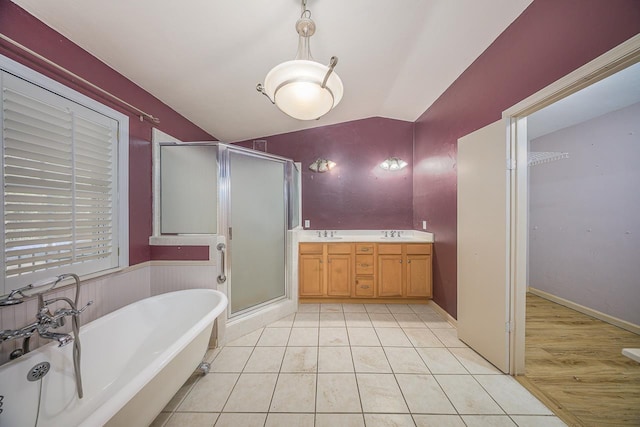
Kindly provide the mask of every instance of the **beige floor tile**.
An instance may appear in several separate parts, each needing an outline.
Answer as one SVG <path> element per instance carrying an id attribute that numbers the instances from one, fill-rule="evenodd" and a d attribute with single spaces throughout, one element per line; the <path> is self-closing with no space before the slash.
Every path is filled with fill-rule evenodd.
<path id="1" fill-rule="evenodd" d="M 362 414 L 316 414 L 315 427 L 365 427 L 363 416 Z"/>
<path id="2" fill-rule="evenodd" d="M 347 327 L 367 327 L 371 328 L 373 326 L 367 313 L 365 312 L 344 312 Z"/>
<path id="3" fill-rule="evenodd" d="M 508 416 L 492 415 L 463 415 L 462 418 L 467 427 L 515 427 L 517 426 Z"/>
<path id="4" fill-rule="evenodd" d="M 554 415 L 551 411 L 511 376 L 505 375 L 476 375 L 475 378 L 480 384 L 502 408 L 507 414 L 522 415 Z"/>
<path id="5" fill-rule="evenodd" d="M 369 313 L 369 315 L 371 322 L 375 328 L 399 327 L 399 325 L 394 317 L 391 313 Z"/>
<path id="6" fill-rule="evenodd" d="M 393 315 L 398 323 L 402 328 L 427 328 L 424 322 L 419 318 L 417 314 L 411 313 L 397 313 Z"/>
<path id="7" fill-rule="evenodd" d="M 499 370 L 472 349 L 467 347 L 463 348 L 458 348 L 452 347 L 448 349 L 471 374 L 503 374 Z"/>
<path id="8" fill-rule="evenodd" d="M 239 374 L 231 373 L 209 373 L 198 381 L 178 407 L 178 411 L 211 412 L 220 412 L 224 406 L 238 379 Z"/>
<path id="9" fill-rule="evenodd" d="M 474 414 L 478 415 L 495 414 L 505 414 L 491 397 L 471 375 L 436 375 L 434 376 L 459 414 Z"/>
<path id="10" fill-rule="evenodd" d="M 319 333 L 319 346 L 349 346 L 349 343 L 346 326 L 341 328 L 320 328 Z"/>
<path id="11" fill-rule="evenodd" d="M 268 411 L 278 375 L 276 374 L 261 374 L 244 373 L 240 377 L 229 398 L 222 412 L 266 412 Z"/>
<path id="12" fill-rule="evenodd" d="M 278 378 L 270 408 L 270 412 L 291 412 L 289 413 L 300 412 L 313 413 L 315 410 L 316 374 L 297 374 L 281 373 Z"/>
<path id="13" fill-rule="evenodd" d="M 357 378 L 358 386 L 362 402 L 363 412 L 390 413 L 408 413 L 409 411 L 394 376 L 390 374 L 362 374 L 358 373 Z"/>
<path id="14" fill-rule="evenodd" d="M 428 329 L 412 328 L 403 328 L 404 332 L 415 347 L 444 347 L 443 343 L 440 341 L 432 331 Z"/>
<path id="15" fill-rule="evenodd" d="M 162 412 L 171 412 L 175 410 L 186 396 L 201 377 L 201 374 L 197 373 L 198 374 L 192 374 L 183 385 L 176 393 L 165 407 Z"/>
<path id="16" fill-rule="evenodd" d="M 286 414 L 270 413 L 267 417 L 265 427 L 310 427 L 314 427 L 314 413 L 304 414 Z"/>
<path id="17" fill-rule="evenodd" d="M 388 347 L 383 349 L 394 373 L 419 374 L 429 374 L 430 372 L 422 359 L 414 348 L 392 347 Z"/>
<path id="18" fill-rule="evenodd" d="M 262 427 L 264 426 L 267 415 L 266 413 L 221 413 L 214 427 Z"/>
<path id="19" fill-rule="evenodd" d="M 392 371 L 382 347 L 351 347 L 352 355 L 356 372 L 369 373 L 391 373 Z"/>
<path id="20" fill-rule="evenodd" d="M 295 319 L 295 313 L 294 313 L 268 325 L 267 324 L 267 328 L 280 327 L 292 327 Z"/>
<path id="21" fill-rule="evenodd" d="M 409 305 L 405 304 L 386 304 L 387 307 L 391 313 L 414 313 L 414 312 Z"/>
<path id="22" fill-rule="evenodd" d="M 460 416 L 456 415 L 413 415 L 413 417 L 417 427 L 466 427 Z"/>
<path id="23" fill-rule="evenodd" d="M 343 413 L 353 413 L 362 412 L 355 374 L 318 374 L 317 381 L 316 412 L 334 413 L 338 412 Z"/>
<path id="24" fill-rule="evenodd" d="M 161 412 L 154 420 L 149 426 L 150 427 L 163 427 L 170 417 L 171 417 L 172 413 L 170 412 Z"/>
<path id="25" fill-rule="evenodd" d="M 242 372 L 243 369 L 250 356 L 253 351 L 253 347 L 224 347 L 213 361 L 211 364 L 210 372 Z"/>
<path id="26" fill-rule="evenodd" d="M 357 346 L 381 346 L 381 344 L 374 328 L 362 328 L 348 327 L 349 342 L 352 347 Z"/>
<path id="27" fill-rule="evenodd" d="M 520 427 L 566 427 L 566 424 L 558 418 L 554 416 L 539 416 L 517 415 L 510 416 L 514 422 Z"/>
<path id="28" fill-rule="evenodd" d="M 433 332 L 444 345 L 448 348 L 467 347 L 464 343 L 457 338 L 457 329 L 432 329 Z"/>
<path id="29" fill-rule="evenodd" d="M 390 311 L 385 304 L 365 304 L 365 308 L 368 314 L 369 313 L 390 313 Z"/>
<path id="30" fill-rule="evenodd" d="M 448 348 L 416 348 L 419 355 L 420 355 L 432 374 L 468 374 L 468 371 L 464 367 L 452 353 Z"/>
<path id="31" fill-rule="evenodd" d="M 319 313 L 301 312 L 297 312 L 293 325 L 294 328 L 315 328 L 319 327 Z"/>
<path id="32" fill-rule="evenodd" d="M 306 312 L 319 313 L 320 311 L 320 304 L 299 304 L 298 307 L 298 313 L 308 313 Z"/>
<path id="33" fill-rule="evenodd" d="M 293 328 L 290 335 L 289 339 L 288 346 L 318 346 L 318 328 L 316 327 L 314 328 Z"/>
<path id="34" fill-rule="evenodd" d="M 317 371 L 318 359 L 318 347 L 293 347 L 289 346 L 286 350 L 281 368 L 281 372 L 296 373 L 314 373 Z"/>
<path id="35" fill-rule="evenodd" d="M 205 354 L 204 361 L 211 363 L 219 353 L 221 351 L 222 347 L 218 347 L 214 348 L 208 348 Z"/>
<path id="36" fill-rule="evenodd" d="M 291 329 L 289 328 L 280 327 L 276 328 L 266 328 L 263 332 L 256 344 L 258 346 L 286 346 L 288 341 Z"/>
<path id="37" fill-rule="evenodd" d="M 261 328 L 257 330 L 232 341 L 225 345 L 225 347 L 238 347 L 236 346 L 245 347 L 251 347 L 255 346 L 259 339 L 264 329 Z"/>
<path id="38" fill-rule="evenodd" d="M 411 343 L 402 329 L 398 327 L 394 328 L 388 328 L 376 328 L 376 333 L 383 347 L 391 346 L 396 347 L 413 347 L 413 344 Z"/>
<path id="39" fill-rule="evenodd" d="M 285 351 L 285 347 L 256 347 L 246 365 L 243 372 L 262 373 L 272 372 L 276 373 L 280 371 Z"/>
<path id="40" fill-rule="evenodd" d="M 433 309 L 427 304 L 409 304 L 409 306 L 414 312 L 418 314 L 429 313 L 435 313 L 437 312 Z"/>
<path id="41" fill-rule="evenodd" d="M 367 427 L 404 427 L 415 426 L 414 422 L 411 415 L 407 414 L 376 414 L 364 413 L 365 422 Z"/>
<path id="42" fill-rule="evenodd" d="M 395 375 L 406 402 L 409 408 L 412 413 L 435 414 L 456 414 L 456 410 L 452 405 L 446 395 L 432 375 Z"/>
<path id="43" fill-rule="evenodd" d="M 214 425 L 219 415 L 218 413 L 209 413 L 187 412 L 177 412 L 173 414 L 164 427 L 182 427 L 186 426 L 193 427 L 210 427 Z"/>
<path id="44" fill-rule="evenodd" d="M 344 315 L 341 311 L 339 312 L 320 312 L 320 319 L 319 324 L 321 328 L 330 327 L 346 327 L 345 318 L 344 320 Z"/>
<path id="45" fill-rule="evenodd" d="M 342 304 L 337 304 L 328 303 L 324 304 L 320 304 L 320 312 L 338 312 L 342 313 L 343 311 Z"/>
<path id="46" fill-rule="evenodd" d="M 366 313 L 366 310 L 363 304 L 355 304 L 349 303 L 351 304 L 344 304 L 342 305 L 344 314 L 345 313 Z"/>
<path id="47" fill-rule="evenodd" d="M 318 372 L 329 373 L 350 372 L 354 372 L 354 367 L 350 347 L 320 347 L 318 354 Z"/>

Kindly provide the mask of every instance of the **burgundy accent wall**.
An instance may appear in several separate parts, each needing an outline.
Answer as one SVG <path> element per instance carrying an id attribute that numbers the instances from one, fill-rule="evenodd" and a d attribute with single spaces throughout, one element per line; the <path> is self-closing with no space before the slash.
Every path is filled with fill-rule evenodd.
<path id="1" fill-rule="evenodd" d="M 8 0 L 0 0 L 0 32 L 43 56 L 135 106 L 159 118 L 162 122 L 154 127 L 183 140 L 215 140 L 212 136 L 195 125 L 156 98 L 13 3 Z M 66 76 L 45 63 L 25 54 L 19 49 L 0 39 L 0 53 L 125 114 L 130 116 L 129 155 L 129 188 L 130 266 L 152 259 L 148 240 L 152 232 L 152 169 L 151 136 L 152 124 L 146 121 L 140 122 L 139 117 L 78 81 Z"/>
<path id="2" fill-rule="evenodd" d="M 267 152 L 302 162 L 302 218 L 310 220 L 310 229 L 331 229 L 335 230 L 356 229 L 412 229 L 412 191 L 413 123 L 377 117 L 261 138 L 267 140 Z M 380 162 L 391 156 L 400 157 L 410 165 L 399 171 L 386 171 L 379 167 Z M 334 161 L 338 165 L 327 173 L 313 173 L 308 166 L 319 157 Z M 238 144 L 251 148 L 253 141 L 246 141 Z"/>
<path id="3" fill-rule="evenodd" d="M 434 300 L 452 316 L 457 317 L 457 241 L 456 229 L 457 225 L 456 174 L 457 139 L 499 119 L 504 110 L 515 104 L 640 32 L 640 2 L 636 0 L 535 0 L 494 42 L 441 96 L 415 123 L 415 146 L 413 208 L 414 212 L 413 227 L 419 229 L 422 220 L 426 220 L 436 237 L 434 263 Z"/>
<path id="4" fill-rule="evenodd" d="M 209 261 L 209 246 L 151 246 L 150 248 L 152 260 L 179 260 L 202 261 Z"/>

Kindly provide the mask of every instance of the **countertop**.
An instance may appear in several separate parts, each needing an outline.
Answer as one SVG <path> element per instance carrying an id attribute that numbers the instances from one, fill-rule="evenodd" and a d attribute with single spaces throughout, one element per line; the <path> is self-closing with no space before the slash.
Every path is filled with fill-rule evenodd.
<path id="1" fill-rule="evenodd" d="M 325 235 L 325 230 L 302 230 L 298 232 L 298 242 L 366 242 L 389 243 L 434 243 L 434 237 L 433 233 L 410 230 L 395 230 L 394 237 L 390 237 L 390 230 L 326 230 L 326 238 Z M 400 234 L 399 238 L 397 235 L 398 231 Z"/>

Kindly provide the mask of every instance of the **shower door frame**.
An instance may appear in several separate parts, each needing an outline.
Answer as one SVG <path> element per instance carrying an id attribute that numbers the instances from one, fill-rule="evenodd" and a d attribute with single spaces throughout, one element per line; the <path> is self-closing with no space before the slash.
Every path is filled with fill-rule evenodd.
<path id="1" fill-rule="evenodd" d="M 226 277 L 226 293 L 230 302 L 227 307 L 227 321 L 240 320 L 245 317 L 259 313 L 263 309 L 279 302 L 291 299 L 292 291 L 290 276 L 289 256 L 290 252 L 290 242 L 288 237 L 289 227 L 290 186 L 288 184 L 288 173 L 287 168 L 293 166 L 293 161 L 286 158 L 237 146 L 221 143 L 215 143 L 218 147 L 218 242 L 225 244 Z M 231 312 L 233 293 L 233 265 L 230 254 L 233 250 L 232 236 L 231 209 L 231 172 L 230 167 L 231 161 L 230 156 L 231 152 L 282 163 L 283 167 L 283 185 L 284 209 L 283 227 L 284 235 L 284 275 L 284 294 L 241 310 L 235 313 Z"/>

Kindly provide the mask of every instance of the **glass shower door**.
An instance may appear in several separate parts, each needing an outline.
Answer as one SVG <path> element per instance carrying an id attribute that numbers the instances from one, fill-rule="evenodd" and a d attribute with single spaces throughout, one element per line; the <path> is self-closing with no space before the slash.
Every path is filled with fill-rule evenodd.
<path id="1" fill-rule="evenodd" d="M 227 236 L 229 260 L 229 297 L 230 317 L 241 314 L 253 308 L 286 296 L 285 270 L 286 254 L 287 208 L 285 186 L 285 161 L 228 147 L 228 197 Z"/>

